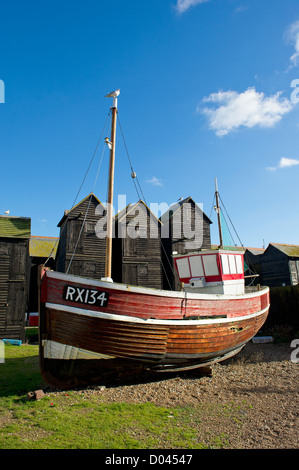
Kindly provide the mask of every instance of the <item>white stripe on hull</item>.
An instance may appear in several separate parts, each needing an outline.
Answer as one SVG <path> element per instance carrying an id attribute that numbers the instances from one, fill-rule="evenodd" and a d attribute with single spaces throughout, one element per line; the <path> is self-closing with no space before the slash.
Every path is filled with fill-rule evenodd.
<path id="1" fill-rule="evenodd" d="M 43 357 L 46 359 L 59 359 L 63 360 L 82 359 L 113 359 L 115 356 L 110 356 L 93 352 L 75 347 L 67 345 L 50 340 L 43 340 L 42 344 L 43 348 Z"/>
<path id="2" fill-rule="evenodd" d="M 159 325 L 165 325 L 169 326 L 178 325 L 184 326 L 185 325 L 208 325 L 217 323 L 218 324 L 234 322 L 245 320 L 259 316 L 266 312 L 268 310 L 269 306 L 262 310 L 252 314 L 237 317 L 219 318 L 214 319 L 190 320 L 169 320 L 145 319 L 134 317 L 122 315 L 111 314 L 107 313 L 81 309 L 79 308 L 56 304 L 46 303 L 46 308 L 52 309 L 85 316 L 114 321 L 120 321 L 133 323 L 137 323 Z"/>

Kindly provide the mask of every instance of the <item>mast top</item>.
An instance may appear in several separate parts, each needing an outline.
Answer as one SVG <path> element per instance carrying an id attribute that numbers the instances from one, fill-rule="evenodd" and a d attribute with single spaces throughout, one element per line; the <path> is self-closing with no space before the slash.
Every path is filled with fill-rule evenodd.
<path id="1" fill-rule="evenodd" d="M 113 106 L 111 107 L 116 108 L 117 108 L 117 97 L 118 97 L 120 93 L 120 89 L 118 89 L 116 90 L 111 92 L 104 97 L 106 97 L 110 98 L 111 96 L 113 99 Z"/>
<path id="2" fill-rule="evenodd" d="M 223 248 L 223 243 L 222 228 L 220 212 L 219 196 L 218 189 L 217 178 L 215 178 L 215 190 L 216 202 L 216 206 L 215 208 L 217 213 L 218 223 L 219 237 L 220 243 L 219 248 Z"/>

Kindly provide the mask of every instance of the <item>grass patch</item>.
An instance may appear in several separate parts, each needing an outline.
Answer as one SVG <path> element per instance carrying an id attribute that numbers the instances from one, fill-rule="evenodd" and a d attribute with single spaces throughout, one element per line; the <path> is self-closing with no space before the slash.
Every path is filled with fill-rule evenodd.
<path id="1" fill-rule="evenodd" d="M 177 419 L 179 422 L 179 413 L 174 421 L 170 421 L 168 409 L 157 407 L 151 404 L 132 405 L 126 404 L 110 404 L 100 403 L 96 400 L 90 400 L 84 404 L 80 398 L 70 395 L 66 401 L 62 397 L 54 398 L 48 397 L 39 402 L 31 402 L 23 403 L 22 409 L 13 409 L 13 419 L 10 419 L 5 427 L 0 433 L 0 448 L 53 449 L 129 449 L 166 448 L 193 448 L 201 447 L 196 441 L 196 433 L 191 431 L 186 427 L 177 427 Z"/>
<path id="2" fill-rule="evenodd" d="M 40 387 L 43 383 L 39 368 L 38 346 L 23 344 L 20 346 L 15 346 L 8 344 L 4 345 L 4 363 L 0 363 L 0 397 L 13 395 L 15 394 L 20 395 L 33 389 L 34 390 Z"/>
<path id="3" fill-rule="evenodd" d="M 221 433 L 212 433 L 209 439 L 202 440 L 201 423 L 203 416 L 222 413 L 229 419 L 230 412 L 228 408 L 206 409 L 199 405 L 194 407 L 167 407 L 157 406 L 150 402 L 141 404 L 115 403 L 105 403 L 100 392 L 90 395 L 80 391 L 73 391 L 54 393 L 46 393 L 42 400 L 27 400 L 27 393 L 45 387 L 39 370 L 38 345 L 23 344 L 22 346 L 5 345 L 5 362 L 0 365 L 0 449 L 170 449 L 228 448 L 226 437 Z"/>

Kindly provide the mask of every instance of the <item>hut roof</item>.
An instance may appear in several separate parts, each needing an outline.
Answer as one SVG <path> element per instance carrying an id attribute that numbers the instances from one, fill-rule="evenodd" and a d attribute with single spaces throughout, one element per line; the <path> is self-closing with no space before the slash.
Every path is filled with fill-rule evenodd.
<path id="1" fill-rule="evenodd" d="M 90 194 L 89 194 L 83 199 L 75 205 L 69 210 L 65 210 L 64 213 L 63 217 L 62 217 L 57 226 L 60 227 L 61 227 L 71 212 L 73 211 L 81 204 L 87 199 L 91 196 L 95 199 L 97 203 L 102 205 L 101 201 L 91 192 Z"/>
<path id="2" fill-rule="evenodd" d="M 181 209 L 186 203 L 193 203 L 198 210 L 201 211 L 205 219 L 211 224 L 212 224 L 212 222 L 202 210 L 200 206 L 190 197 L 190 196 L 186 198 L 178 201 L 174 204 L 161 216 L 161 220 L 162 222 L 166 220 L 167 219 L 171 219 L 177 211 Z"/>
<path id="3" fill-rule="evenodd" d="M 282 252 L 288 256 L 293 257 L 299 257 L 299 245 L 282 244 L 278 243 L 269 243 L 269 247 L 271 245 Z"/>
<path id="4" fill-rule="evenodd" d="M 142 205 L 149 213 L 152 216 L 161 224 L 161 220 L 157 218 L 157 217 L 150 209 L 143 200 L 140 199 L 139 201 L 132 205 L 133 204 L 129 204 L 117 214 L 116 213 L 116 217 L 115 217 L 118 222 L 121 222 L 123 218 L 127 216 L 131 212 L 135 210 L 140 205 Z"/>
<path id="5" fill-rule="evenodd" d="M 29 239 L 31 235 L 31 218 L 26 217 L 6 216 L 0 216 L 0 237 L 7 238 L 12 238 Z"/>
<path id="6" fill-rule="evenodd" d="M 30 240 L 29 247 L 29 253 L 31 257 L 47 257 L 51 256 L 54 259 L 56 254 L 58 243 L 59 238 L 54 237 L 32 236 Z"/>

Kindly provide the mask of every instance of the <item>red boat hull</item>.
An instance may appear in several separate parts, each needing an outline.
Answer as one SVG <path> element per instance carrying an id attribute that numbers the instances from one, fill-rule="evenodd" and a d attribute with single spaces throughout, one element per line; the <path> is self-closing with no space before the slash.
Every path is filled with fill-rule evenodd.
<path id="1" fill-rule="evenodd" d="M 49 272 L 44 275 L 41 290 L 40 328 L 40 351 L 41 367 L 45 380 L 54 385 L 64 387 L 99 381 L 107 374 L 114 371 L 134 369 L 174 370 L 198 367 L 217 362 L 237 353 L 258 331 L 266 320 L 269 308 L 269 289 L 266 288 L 240 296 L 230 296 L 163 291 L 90 280 L 58 273 Z"/>

